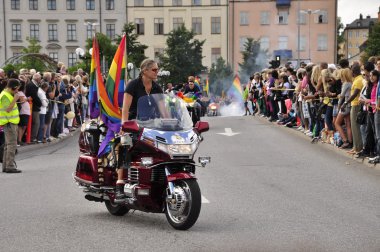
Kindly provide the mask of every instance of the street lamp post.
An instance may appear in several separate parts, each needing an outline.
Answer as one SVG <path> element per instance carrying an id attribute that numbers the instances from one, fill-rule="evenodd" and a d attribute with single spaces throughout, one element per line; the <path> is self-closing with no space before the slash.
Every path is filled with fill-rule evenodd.
<path id="1" fill-rule="evenodd" d="M 170 71 L 162 70 L 160 70 L 157 75 L 163 80 L 162 87 L 164 91 L 165 88 L 165 78 L 170 76 Z"/>
<path id="2" fill-rule="evenodd" d="M 127 65 L 128 75 L 128 79 L 130 79 L 131 78 L 130 73 L 130 71 L 134 69 L 134 67 L 133 63 L 128 63 Z M 133 73 L 133 75 L 133 80 L 135 77 Z M 133 72 L 134 74 L 134 71 Z"/>
<path id="3" fill-rule="evenodd" d="M 309 22 L 308 29 L 308 44 L 309 42 L 308 51 L 308 56 L 310 63 L 311 61 L 311 25 L 311 18 L 312 14 L 315 14 L 319 12 L 321 10 L 313 10 L 310 9 L 306 10 L 300 10 L 300 13 L 308 14 L 308 24 Z"/>

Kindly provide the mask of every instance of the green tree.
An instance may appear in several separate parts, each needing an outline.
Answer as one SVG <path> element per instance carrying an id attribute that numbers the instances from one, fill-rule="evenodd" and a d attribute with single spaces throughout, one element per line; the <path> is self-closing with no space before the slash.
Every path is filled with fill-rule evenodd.
<path id="1" fill-rule="evenodd" d="M 249 78 L 254 72 L 258 72 L 262 70 L 265 66 L 265 62 L 267 58 L 266 52 L 260 49 L 260 42 L 257 40 L 252 39 L 254 38 L 248 38 L 245 44 L 244 45 L 244 50 L 242 53 L 243 58 L 243 62 L 238 64 L 240 68 L 239 72 L 240 78 L 242 83 L 246 83 L 249 79 Z"/>
<path id="2" fill-rule="evenodd" d="M 341 21 L 341 17 L 337 17 L 337 50 L 337 61 L 339 62 L 340 59 L 344 58 L 344 56 L 343 54 L 339 54 L 340 46 L 345 40 L 343 35 L 344 27 L 343 23 Z"/>
<path id="3" fill-rule="evenodd" d="M 35 38 L 31 38 L 27 37 L 26 40 L 27 40 L 29 44 L 28 47 L 22 49 L 22 53 L 26 53 L 24 54 L 31 53 L 40 53 L 40 51 L 42 48 L 42 47 L 39 43 L 39 41 Z"/>
<path id="4" fill-rule="evenodd" d="M 141 44 L 138 40 L 138 36 L 139 36 L 135 31 L 136 28 L 134 23 L 127 23 L 126 25 L 125 23 L 122 32 L 126 34 L 127 44 L 127 58 L 128 56 L 127 62 L 131 62 L 132 63 L 138 68 L 143 60 L 147 58 L 145 55 L 145 51 L 148 47 L 147 45 Z M 117 43 L 119 46 L 122 36 L 118 36 L 117 41 Z"/>
<path id="5" fill-rule="evenodd" d="M 100 33 L 96 33 L 96 37 L 98 42 L 99 48 L 100 60 L 101 60 L 100 64 L 105 67 L 109 68 L 112 62 L 115 53 L 117 49 L 116 45 L 112 44 L 112 40 L 107 36 L 104 34 Z M 91 65 L 91 56 L 89 53 L 89 49 L 93 47 L 92 46 L 93 39 L 89 38 L 86 42 L 86 47 L 85 54 L 82 61 L 86 61 L 84 66 L 89 67 L 84 71 L 88 72 Z M 105 61 L 104 63 L 103 61 L 103 55 Z"/>
<path id="6" fill-rule="evenodd" d="M 217 63 L 213 63 L 210 69 L 209 76 L 209 85 L 210 93 L 221 95 L 223 90 L 227 90 L 230 87 L 233 80 L 233 72 L 232 67 L 228 64 L 226 64 L 226 61 L 221 57 L 219 57 L 216 62 Z"/>
<path id="7" fill-rule="evenodd" d="M 207 68 L 202 65 L 202 47 L 205 41 L 206 40 L 200 41 L 194 38 L 194 32 L 186 29 L 184 25 L 180 27 L 170 32 L 166 41 L 167 47 L 165 50 L 163 55 L 160 55 L 161 67 L 162 68 L 170 72 L 170 76 L 166 80 L 174 83 L 185 82 L 188 76 L 193 75 L 198 75 Z"/>
<path id="8" fill-rule="evenodd" d="M 362 61 L 365 62 L 367 61 L 369 57 L 374 56 L 379 56 L 380 54 L 380 23 L 377 23 L 371 28 L 364 52 L 365 52 L 362 58 Z"/>

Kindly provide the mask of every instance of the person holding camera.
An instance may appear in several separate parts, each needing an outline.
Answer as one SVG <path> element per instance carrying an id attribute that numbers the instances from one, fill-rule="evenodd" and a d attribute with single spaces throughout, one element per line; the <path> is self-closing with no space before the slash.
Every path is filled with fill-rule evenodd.
<path id="1" fill-rule="evenodd" d="M 22 171 L 18 169 L 17 170 L 15 162 L 15 157 L 17 145 L 17 132 L 18 124 L 20 120 L 18 107 L 16 103 L 19 101 L 24 102 L 27 98 L 20 98 L 17 93 L 20 86 L 19 80 L 15 79 L 9 79 L 6 88 L 1 92 L 0 97 L 0 126 L 2 126 L 4 131 L 5 140 L 5 144 L 3 152 L 3 158 L 2 171 L 6 173 L 19 173 Z"/>

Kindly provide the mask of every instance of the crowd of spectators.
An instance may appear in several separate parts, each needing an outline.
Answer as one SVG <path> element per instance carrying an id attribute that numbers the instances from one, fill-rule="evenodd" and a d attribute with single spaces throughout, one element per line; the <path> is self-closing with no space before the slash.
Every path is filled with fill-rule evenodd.
<path id="1" fill-rule="evenodd" d="M 5 73 L 3 69 L 0 69 L 0 92 L 5 88 L 9 79 L 18 79 L 21 84 L 17 94 L 21 97 L 26 97 L 26 101 L 18 103 L 20 121 L 18 127 L 17 146 L 26 145 L 26 133 L 29 122 L 31 124 L 31 131 L 29 144 L 44 143 L 50 142 L 58 138 L 63 138 L 71 131 L 73 131 L 81 125 L 88 117 L 88 104 L 89 78 L 87 74 L 81 69 L 71 74 L 68 73 L 64 63 L 58 63 L 57 71 L 46 72 L 40 73 L 33 69 L 20 69 L 19 72 L 12 71 Z"/>
<path id="2" fill-rule="evenodd" d="M 284 67 L 276 69 L 265 69 L 261 72 L 252 75 L 249 82 L 245 87 L 243 95 L 246 108 L 246 115 L 251 114 L 247 104 L 252 103 L 252 114 L 258 114 L 272 122 L 289 127 L 295 127 L 311 138 L 312 142 L 319 141 L 333 144 L 357 157 L 369 157 L 369 162 L 376 163 L 380 162 L 380 57 L 371 57 L 366 63 L 354 62 L 350 65 L 348 60 L 344 59 L 340 60 L 338 65 L 323 62 L 319 64 L 302 64 L 296 71 L 289 63 Z"/>

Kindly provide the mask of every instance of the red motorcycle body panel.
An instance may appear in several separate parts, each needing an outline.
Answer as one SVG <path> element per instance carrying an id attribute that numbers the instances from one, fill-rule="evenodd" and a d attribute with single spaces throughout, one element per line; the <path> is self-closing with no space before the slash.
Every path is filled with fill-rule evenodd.
<path id="1" fill-rule="evenodd" d="M 167 180 L 168 182 L 172 182 L 178 180 L 192 179 L 196 178 L 195 174 L 190 173 L 178 172 L 180 173 L 175 173 L 168 176 L 167 175 Z"/>

